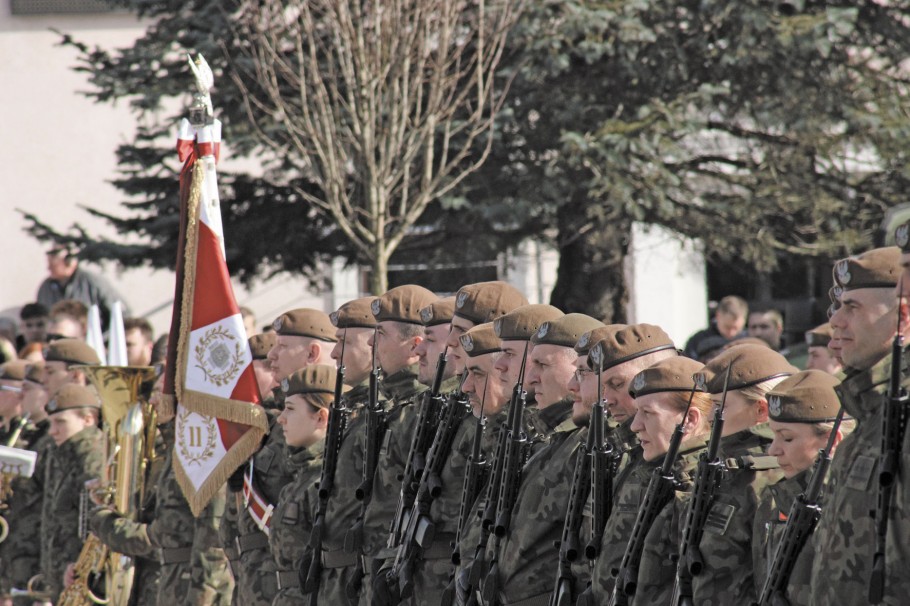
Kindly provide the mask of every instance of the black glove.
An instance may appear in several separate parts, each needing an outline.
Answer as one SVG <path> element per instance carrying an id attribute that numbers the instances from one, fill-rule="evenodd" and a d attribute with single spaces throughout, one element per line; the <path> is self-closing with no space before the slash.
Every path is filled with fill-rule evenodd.
<path id="1" fill-rule="evenodd" d="M 248 462 L 246 462 L 240 466 L 228 477 L 227 483 L 229 490 L 236 493 L 243 491 L 244 478 L 248 470 Z"/>
<path id="2" fill-rule="evenodd" d="M 382 569 L 373 577 L 373 606 L 397 606 L 401 601 L 397 579 L 389 569 Z"/>

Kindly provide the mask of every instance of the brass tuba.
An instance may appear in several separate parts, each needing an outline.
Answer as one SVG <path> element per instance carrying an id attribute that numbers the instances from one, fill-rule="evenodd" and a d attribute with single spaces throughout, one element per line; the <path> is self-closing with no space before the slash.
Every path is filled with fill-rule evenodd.
<path id="1" fill-rule="evenodd" d="M 103 470 L 101 486 L 93 495 L 113 506 L 117 512 L 131 519 L 136 519 L 144 494 L 144 478 L 154 452 L 155 413 L 147 398 L 156 372 L 151 367 L 105 366 L 87 366 L 81 367 L 98 392 L 101 402 L 101 413 L 105 435 L 105 466 Z M 96 536 L 88 532 L 87 520 L 91 508 L 87 502 L 80 512 L 80 531 L 86 540 L 75 566 L 75 581 L 61 593 L 57 606 L 83 606 L 91 604 L 108 604 L 112 606 L 126 606 L 132 589 L 135 566 L 132 558 L 109 550 Z M 98 595 L 95 588 L 99 584 L 103 589 L 103 595 Z"/>

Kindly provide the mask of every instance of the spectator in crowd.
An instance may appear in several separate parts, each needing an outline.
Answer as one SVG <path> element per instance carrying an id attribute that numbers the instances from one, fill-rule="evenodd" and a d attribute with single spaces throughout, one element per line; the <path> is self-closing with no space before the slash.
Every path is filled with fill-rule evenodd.
<path id="1" fill-rule="evenodd" d="M 253 311 L 248 307 L 242 306 L 239 308 L 248 338 L 253 336 L 259 333 L 256 327 L 256 317 Z"/>
<path id="2" fill-rule="evenodd" d="M 807 370 L 813 369 L 820 370 L 835 375 L 843 369 L 842 364 L 833 351 L 829 347 L 833 334 L 833 330 L 830 323 L 825 323 L 805 333 L 808 348 L 808 357 L 806 365 Z"/>
<path id="3" fill-rule="evenodd" d="M 684 355 L 698 360 L 699 345 L 702 341 L 711 337 L 720 336 L 728 341 L 741 336 L 745 336 L 744 329 L 749 310 L 747 302 L 739 296 L 731 295 L 721 299 L 717 306 L 710 326 L 696 333 L 689 338 L 684 349 Z"/>
<path id="4" fill-rule="evenodd" d="M 60 338 L 73 338 L 85 340 L 87 331 L 88 309 L 82 302 L 72 299 L 64 299 L 54 304 L 50 311 L 49 340 Z"/>
<path id="5" fill-rule="evenodd" d="M 19 314 L 20 320 L 20 326 L 19 326 L 21 342 L 17 342 L 17 346 L 20 350 L 30 343 L 46 343 L 47 341 L 49 318 L 49 309 L 40 303 L 33 302 L 27 304 L 22 307 Z"/>
<path id="6" fill-rule="evenodd" d="M 49 309 L 61 300 L 74 299 L 88 306 L 96 303 L 99 307 L 102 326 L 108 326 L 111 308 L 116 301 L 121 301 L 125 318 L 130 315 L 123 297 L 101 276 L 88 272 L 80 267 L 75 248 L 65 244 L 54 244 L 47 252 L 47 262 L 48 276 L 40 285 L 36 297 L 37 301 Z"/>
<path id="7" fill-rule="evenodd" d="M 782 338 L 784 325 L 783 316 L 777 309 L 766 309 L 764 310 L 756 310 L 749 314 L 748 325 L 747 331 L 749 336 L 758 338 L 768 343 L 771 348 L 785 355 Z"/>
<path id="8" fill-rule="evenodd" d="M 151 364 L 152 356 L 152 352 L 154 345 L 153 328 L 147 319 L 140 317 L 128 318 L 124 320 L 124 328 L 128 365 L 133 366 L 147 366 Z"/>

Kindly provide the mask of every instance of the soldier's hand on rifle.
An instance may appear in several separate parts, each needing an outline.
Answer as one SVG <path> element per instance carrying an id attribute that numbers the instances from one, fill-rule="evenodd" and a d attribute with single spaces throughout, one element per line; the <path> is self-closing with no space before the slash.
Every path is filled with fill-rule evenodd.
<path id="1" fill-rule="evenodd" d="M 373 587 L 373 604 L 376 606 L 397 606 L 401 601 L 397 579 L 398 578 L 391 574 L 391 570 L 387 569 L 382 569 L 374 576 Z"/>

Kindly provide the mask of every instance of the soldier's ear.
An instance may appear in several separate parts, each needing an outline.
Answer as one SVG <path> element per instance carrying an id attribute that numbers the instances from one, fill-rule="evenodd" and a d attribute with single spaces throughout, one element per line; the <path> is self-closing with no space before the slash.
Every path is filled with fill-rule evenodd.
<path id="1" fill-rule="evenodd" d="M 898 305 L 899 323 L 898 323 L 900 334 L 907 337 L 910 332 L 910 300 L 904 297 L 900 297 Z"/>
<path id="2" fill-rule="evenodd" d="M 768 409 L 768 404 L 766 399 L 762 398 L 756 403 L 757 409 L 757 423 L 763 423 L 768 422 L 769 418 Z"/>

